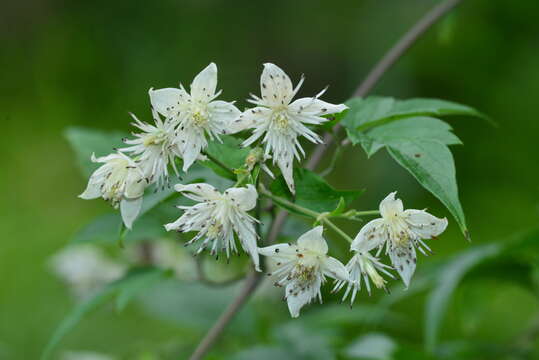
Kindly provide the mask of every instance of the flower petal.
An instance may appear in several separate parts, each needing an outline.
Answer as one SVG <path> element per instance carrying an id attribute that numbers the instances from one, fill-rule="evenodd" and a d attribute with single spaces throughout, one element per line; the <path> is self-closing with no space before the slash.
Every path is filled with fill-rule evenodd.
<path id="1" fill-rule="evenodd" d="M 436 236 L 440 235 L 447 228 L 448 222 L 446 218 L 438 218 L 422 210 L 409 209 L 404 211 L 404 215 L 406 222 L 410 225 L 410 229 L 419 237 L 422 239 L 429 239 Z"/>
<path id="2" fill-rule="evenodd" d="M 143 171 L 137 168 L 138 169 L 130 169 L 127 176 L 126 181 L 126 186 L 124 196 L 131 199 L 137 198 L 143 195 L 147 182 L 145 181 Z"/>
<path id="3" fill-rule="evenodd" d="M 176 141 L 183 159 L 183 165 L 182 169 L 185 173 L 194 162 L 198 159 L 200 155 L 202 150 L 207 147 L 207 141 L 205 138 L 204 133 L 196 129 L 190 128 L 186 128 L 182 131 L 183 130 L 178 131 Z"/>
<path id="4" fill-rule="evenodd" d="M 155 90 L 151 87 L 149 91 L 150 100 L 152 107 L 159 113 L 164 116 L 168 118 L 177 115 L 177 114 L 182 106 L 190 97 L 184 90 L 175 88 L 166 88 Z"/>
<path id="5" fill-rule="evenodd" d="M 319 294 L 321 282 L 320 278 L 315 279 L 315 283 L 303 289 L 303 291 L 295 292 L 294 291 L 301 287 L 293 282 L 287 285 L 285 289 L 286 293 L 286 297 L 289 310 L 292 317 L 296 318 L 300 315 L 300 311 L 303 306 L 309 303 Z"/>
<path id="6" fill-rule="evenodd" d="M 96 183 L 92 182 L 92 179 L 90 179 L 84 192 L 79 195 L 78 197 L 86 200 L 99 198 L 101 196 L 101 192 L 100 187 L 101 183 Z"/>
<path id="7" fill-rule="evenodd" d="M 404 210 L 402 201 L 395 198 L 396 192 L 392 192 L 385 198 L 381 202 L 379 206 L 380 212 L 383 218 L 390 218 L 396 215 L 400 215 Z"/>
<path id="8" fill-rule="evenodd" d="M 326 240 L 322 237 L 323 230 L 323 226 L 318 226 L 305 233 L 299 237 L 297 243 L 299 247 L 322 254 L 326 254 L 328 251 L 328 246 Z"/>
<path id="9" fill-rule="evenodd" d="M 256 271 L 261 271 L 259 264 L 259 256 L 257 244 L 257 240 L 256 233 L 254 227 L 251 223 L 239 222 L 239 226 L 238 237 L 245 252 L 249 254 L 253 262 Z"/>
<path id="10" fill-rule="evenodd" d="M 296 258 L 296 254 L 297 246 L 285 243 L 278 244 L 269 246 L 261 248 L 258 248 L 258 253 L 261 255 L 275 258 L 276 259 L 281 259 L 286 261 Z"/>
<path id="11" fill-rule="evenodd" d="M 285 153 L 282 152 L 275 155 L 275 159 L 279 168 L 288 187 L 291 193 L 295 196 L 295 187 L 293 175 L 293 166 L 294 156 L 292 152 L 289 151 Z"/>
<path id="12" fill-rule="evenodd" d="M 338 260 L 332 257 L 328 257 L 323 260 L 323 271 L 324 275 L 331 277 L 337 280 L 347 281 L 349 278 L 349 273 L 344 265 Z"/>
<path id="13" fill-rule="evenodd" d="M 122 218 L 125 225 L 128 229 L 132 229 L 132 224 L 138 215 L 142 205 L 143 199 L 144 198 L 140 197 L 136 199 L 123 199 L 120 203 L 120 209 Z"/>
<path id="14" fill-rule="evenodd" d="M 355 238 L 351 245 L 351 250 L 359 252 L 367 252 L 373 249 L 384 245 L 384 244 L 389 237 L 389 235 L 384 225 L 384 221 L 381 217 L 370 221 L 365 225 L 362 228 Z"/>
<path id="15" fill-rule="evenodd" d="M 284 105 L 288 105 L 294 93 L 293 94 L 292 82 L 285 72 L 277 66 L 271 63 L 266 63 L 263 70 L 260 81 L 262 100 L 264 103 L 270 106 Z"/>
<path id="16" fill-rule="evenodd" d="M 248 184 L 247 187 L 237 188 L 229 188 L 223 193 L 230 198 L 241 210 L 248 211 L 253 209 L 256 205 L 257 197 L 258 199 L 258 194 L 255 188 L 252 184 Z"/>
<path id="17" fill-rule="evenodd" d="M 341 104 L 336 105 L 320 100 L 315 97 L 309 98 L 301 98 L 296 100 L 290 104 L 288 108 L 291 113 L 295 115 L 304 115 L 319 116 L 329 114 L 339 113 L 349 108 L 347 105 Z"/>
<path id="18" fill-rule="evenodd" d="M 417 262 L 415 249 L 411 244 L 407 246 L 397 246 L 390 248 L 389 252 L 389 256 L 392 263 L 394 269 L 398 272 L 402 279 L 406 287 L 408 287 L 410 283 L 411 278 L 414 273 L 416 266 L 416 262 Z"/>
<path id="19" fill-rule="evenodd" d="M 233 121 L 239 117 L 241 113 L 239 109 L 235 106 L 232 103 L 218 100 L 219 101 L 214 101 L 208 104 L 208 110 L 210 113 L 210 118 L 213 126 L 214 126 L 222 133 L 232 134 L 234 127 L 232 127 Z M 240 130 L 234 131 L 236 132 Z"/>
<path id="20" fill-rule="evenodd" d="M 234 133 L 251 128 L 255 128 L 261 126 L 266 123 L 270 124 L 269 123 L 272 114 L 272 110 L 268 108 L 264 107 L 254 107 L 256 108 L 249 109 L 240 114 L 237 118 L 233 120 L 227 133 Z M 259 138 L 261 134 L 257 137 Z"/>
<path id="21" fill-rule="evenodd" d="M 216 90 L 217 82 L 217 67 L 215 63 L 210 63 L 207 67 L 200 72 L 194 79 L 191 85 L 191 95 L 193 99 L 198 100 L 205 100 L 209 101 L 212 97 L 213 98 Z"/>
<path id="22" fill-rule="evenodd" d="M 211 185 L 204 183 L 196 183 L 192 184 L 185 185 L 181 184 L 177 184 L 173 187 L 176 191 L 181 192 L 187 197 L 198 202 L 202 202 L 206 200 L 214 200 L 221 195 L 218 190 Z"/>

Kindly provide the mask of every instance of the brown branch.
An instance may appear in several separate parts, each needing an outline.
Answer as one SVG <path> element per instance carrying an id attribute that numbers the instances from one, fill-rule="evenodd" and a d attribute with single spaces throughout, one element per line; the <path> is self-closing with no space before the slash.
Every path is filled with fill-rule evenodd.
<path id="1" fill-rule="evenodd" d="M 453 8 L 460 3 L 461 0 L 446 0 L 441 3 L 430 11 L 415 24 L 384 56 L 369 73 L 366 78 L 359 86 L 352 96 L 364 96 L 371 90 L 381 77 L 406 51 L 425 31 Z M 262 273 L 253 272 L 247 278 L 243 287 L 240 293 L 223 313 L 209 331 L 191 356 L 190 360 L 199 360 L 205 355 L 234 316 L 241 308 L 256 289 L 262 279 Z M 311 170 L 316 167 L 332 142 L 333 138 L 331 134 L 327 133 L 324 136 L 324 143 L 317 146 L 308 160 L 306 167 Z M 271 244 L 275 242 L 287 217 L 287 211 L 280 211 L 274 220 L 267 238 L 265 244 Z M 338 123 L 333 130 L 338 132 L 341 127 Z"/>

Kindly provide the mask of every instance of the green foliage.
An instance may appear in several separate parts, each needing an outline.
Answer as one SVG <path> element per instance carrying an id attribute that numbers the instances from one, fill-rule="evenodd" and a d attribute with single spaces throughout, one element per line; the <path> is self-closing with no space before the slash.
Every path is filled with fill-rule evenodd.
<path id="1" fill-rule="evenodd" d="M 241 139 L 238 139 L 231 136 L 221 136 L 222 143 L 218 141 L 210 141 L 206 150 L 207 154 L 221 162 L 230 169 L 238 169 L 245 163 L 245 159 L 251 150 L 249 147 L 245 148 L 241 147 Z M 217 174 L 225 178 L 235 181 L 237 177 L 232 174 L 213 162 L 209 160 L 203 162 L 204 165 L 212 169 Z"/>
<path id="2" fill-rule="evenodd" d="M 400 100 L 389 97 L 381 97 L 373 96 L 365 98 L 353 98 L 346 103 L 350 108 L 342 121 L 347 130 L 351 132 L 360 131 L 364 131 L 370 128 L 405 118 L 421 116 L 442 116 L 455 115 L 472 116 L 486 119 L 487 117 L 471 107 L 444 100 L 434 99 L 419 98 L 404 100 Z"/>
<path id="3" fill-rule="evenodd" d="M 458 195 L 455 167 L 453 157 L 447 146 L 461 143 L 459 139 L 452 133 L 450 125 L 432 116 L 462 115 L 486 118 L 481 113 L 470 107 L 446 101 L 434 99 L 421 99 L 399 100 L 383 97 L 370 97 L 363 99 L 353 99 L 348 102 L 350 109 L 342 121 L 347 131 L 348 137 L 353 144 L 360 144 L 369 157 L 384 147 L 395 160 L 415 177 L 421 185 L 439 199 L 448 209 L 455 218 L 465 237 L 469 239 L 469 235 L 464 214 Z"/>
<path id="4" fill-rule="evenodd" d="M 381 333 L 367 333 L 369 334 L 362 335 L 345 349 L 345 354 L 352 359 L 361 359 L 365 358 L 373 360 L 391 360 L 397 348 L 395 341 L 386 335 Z"/>
<path id="5" fill-rule="evenodd" d="M 163 279 L 169 276 L 169 272 L 160 269 L 152 268 L 135 269 L 130 272 L 123 278 L 108 285 L 89 298 L 76 305 L 61 323 L 52 335 L 42 355 L 41 360 L 49 359 L 53 351 L 64 337 L 89 313 L 116 296 L 116 307 L 119 311 L 123 310 L 134 296 Z"/>
<path id="6" fill-rule="evenodd" d="M 286 198 L 300 206 L 304 207 L 317 212 L 328 212 L 332 211 L 338 207 L 342 199 L 347 205 L 361 195 L 364 191 L 342 191 L 336 190 L 327 183 L 323 178 L 312 172 L 306 169 L 296 168 L 294 171 L 294 178 L 296 189 L 296 193 L 295 197 L 290 193 L 282 176 L 279 177 L 271 184 L 270 189 L 275 195 Z M 293 212 L 297 212 L 292 208 L 282 206 Z"/>
<path id="7" fill-rule="evenodd" d="M 64 134 L 75 153 L 79 167 L 85 176 L 89 176 L 99 165 L 90 161 L 92 153 L 95 153 L 96 157 L 105 156 L 114 151 L 114 149 L 123 145 L 121 139 L 125 137 L 126 133 L 117 131 L 109 132 L 81 127 L 68 127 Z"/>

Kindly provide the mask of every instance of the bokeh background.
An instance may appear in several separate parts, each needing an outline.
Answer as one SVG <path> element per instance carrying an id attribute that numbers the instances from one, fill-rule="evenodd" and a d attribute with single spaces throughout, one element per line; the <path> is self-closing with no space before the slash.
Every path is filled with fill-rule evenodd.
<path id="1" fill-rule="evenodd" d="M 128 130 L 130 110 L 149 120 L 148 89 L 185 84 L 212 60 L 219 65 L 219 87 L 224 89 L 223 100 L 239 99 L 242 107 L 249 92 L 258 93 L 258 78 L 264 62 L 272 61 L 284 68 L 296 82 L 303 72 L 307 77 L 301 94 L 309 95 L 330 84 L 325 100 L 339 102 L 346 100 L 369 69 L 406 29 L 438 1 L 430 0 L 384 1 L 226 1 L 222 0 L 156 1 L 81 1 L 27 0 L 4 2 L 0 14 L 0 118 L 2 124 L 0 222 L 0 359 L 37 359 L 55 327 L 76 302 L 63 282 L 53 275 L 48 264 L 52 255 L 67 244 L 80 227 L 110 209 L 102 201 L 83 201 L 77 198 L 87 180 L 80 174 L 75 157 L 63 135 L 66 128 L 75 125 L 105 130 Z M 431 244 L 437 255 L 419 260 L 422 266 L 483 243 L 504 241 L 514 234 L 536 226 L 539 220 L 538 145 L 539 44 L 538 1 L 467 0 L 447 18 L 432 28 L 382 80 L 372 93 L 398 97 L 435 97 L 471 105 L 491 116 L 499 125 L 498 129 L 480 120 L 465 118 L 449 119 L 465 146 L 453 147 L 461 198 L 473 239 L 471 244 L 465 241 L 454 222 L 440 239 Z M 285 304 L 271 297 L 271 290 L 263 289 L 210 355 L 212 359 L 252 359 L 249 348 L 272 347 L 291 349 L 307 358 L 381 358 L 347 352 L 351 343 L 365 334 L 386 334 L 402 347 L 412 349 L 417 359 L 434 355 L 423 355 L 425 293 L 414 295 L 393 307 L 394 316 L 387 316 L 375 324 L 358 317 L 342 325 L 334 319 L 355 315 L 345 304 L 319 321 L 289 320 Z M 536 344 L 533 324 L 539 311 L 539 303 L 534 291 L 509 274 L 472 280 L 460 286 L 452 298 L 441 334 L 448 359 L 454 349 L 471 343 L 501 350 L 471 358 L 536 358 L 528 343 Z M 158 315 L 136 301 L 120 314 L 106 305 L 82 321 L 60 344 L 59 360 L 63 350 L 101 352 L 119 359 L 184 359 L 216 315 L 199 310 L 197 300 L 180 302 L 175 316 Z M 428 208 L 435 214 L 450 216 L 443 207 L 383 151 L 368 161 L 360 147 L 347 149 L 329 181 L 338 188 L 367 188 L 357 207 L 374 208 L 385 194 L 396 189 L 409 207 Z M 233 287 L 215 294 L 223 307 L 238 289 Z M 383 295 L 378 292 L 370 298 L 362 293 L 358 303 L 375 305 Z M 306 307 L 304 313 L 315 318 L 321 306 Z M 345 245 L 335 251 L 344 255 Z M 352 234 L 358 225 L 346 228 Z M 375 336 L 374 342 L 388 339 Z M 194 292 L 178 296 L 193 297 Z M 157 289 L 150 296 L 159 297 Z"/>

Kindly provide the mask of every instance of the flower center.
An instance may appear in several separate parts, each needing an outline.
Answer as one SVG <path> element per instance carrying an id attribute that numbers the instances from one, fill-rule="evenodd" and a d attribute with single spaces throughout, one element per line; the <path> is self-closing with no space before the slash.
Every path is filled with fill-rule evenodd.
<path id="1" fill-rule="evenodd" d="M 390 235 L 391 239 L 395 242 L 396 245 L 401 246 L 406 246 L 410 239 L 410 234 L 408 226 L 404 220 L 397 213 L 393 213 L 390 217 L 388 222 Z"/>
<path id="2" fill-rule="evenodd" d="M 162 143 L 164 141 L 165 137 L 165 133 L 161 130 L 159 131 L 148 135 L 144 137 L 143 144 L 146 148 L 152 145 L 158 145 Z"/>
<path id="3" fill-rule="evenodd" d="M 104 199 L 111 201 L 114 207 L 121 199 L 123 194 L 123 190 L 126 177 L 129 169 L 129 164 L 127 160 L 121 159 L 117 159 L 110 162 L 110 172 L 106 176 L 106 181 L 104 182 L 102 191 Z"/>
<path id="4" fill-rule="evenodd" d="M 209 114 L 206 108 L 206 105 L 201 103 L 196 103 L 192 105 L 192 122 L 195 126 L 200 127 L 206 127 L 209 121 Z"/>
<path id="5" fill-rule="evenodd" d="M 288 116 L 285 111 L 280 110 L 274 113 L 273 119 L 273 123 L 276 129 L 277 129 L 284 132 L 284 131 L 288 130 L 290 126 L 289 123 L 290 121 Z"/>
<path id="6" fill-rule="evenodd" d="M 221 224 L 217 224 L 216 222 L 212 222 L 208 228 L 207 233 L 207 237 L 212 238 L 216 238 L 221 232 L 222 227 Z"/>

